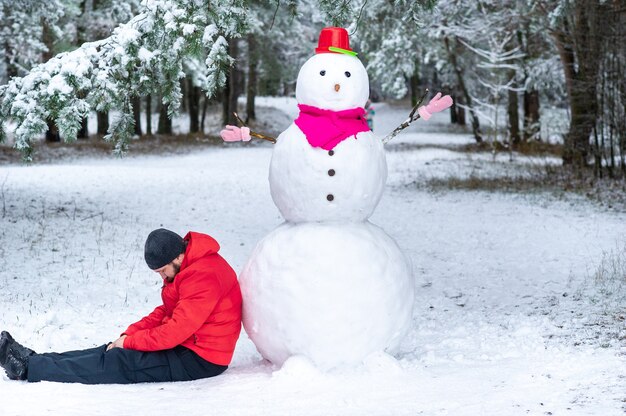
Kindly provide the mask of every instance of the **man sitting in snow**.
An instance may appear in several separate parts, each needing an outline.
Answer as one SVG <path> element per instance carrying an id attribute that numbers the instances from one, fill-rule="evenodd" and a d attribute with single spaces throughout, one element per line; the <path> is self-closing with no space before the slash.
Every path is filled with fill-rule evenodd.
<path id="1" fill-rule="evenodd" d="M 240 331 L 242 299 L 236 273 L 218 253 L 219 245 L 211 236 L 190 231 L 184 239 L 174 232 L 164 229 L 157 229 L 150 233 L 145 244 L 145 259 L 149 267 L 163 277 L 162 297 L 163 303 L 147 316 L 127 328 L 119 339 L 109 344 L 90 349 L 63 353 L 50 353 L 38 354 L 16 342 L 7 331 L 0 334 L 0 364 L 13 380 L 73 382 L 88 384 L 183 381 L 216 376 L 225 371 L 231 360 Z"/>

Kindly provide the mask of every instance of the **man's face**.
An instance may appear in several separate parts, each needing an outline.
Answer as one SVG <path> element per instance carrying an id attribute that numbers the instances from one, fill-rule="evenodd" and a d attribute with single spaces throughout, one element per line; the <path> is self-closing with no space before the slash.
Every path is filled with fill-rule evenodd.
<path id="1" fill-rule="evenodd" d="M 182 254 L 173 260 L 173 261 L 162 267 L 153 271 L 157 272 L 165 281 L 172 282 L 180 270 L 180 268 L 182 261 Z"/>

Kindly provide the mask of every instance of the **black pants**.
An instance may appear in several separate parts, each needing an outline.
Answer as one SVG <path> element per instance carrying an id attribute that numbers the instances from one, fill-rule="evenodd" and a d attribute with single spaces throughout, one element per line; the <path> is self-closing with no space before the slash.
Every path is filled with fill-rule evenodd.
<path id="1" fill-rule="evenodd" d="M 48 353 L 32 355 L 29 359 L 27 376 L 29 382 L 45 381 L 68 382 L 74 382 L 86 384 L 124 384 L 148 382 L 186 381 L 215 376 L 225 371 L 228 367 L 211 363 L 201 358 L 194 352 L 182 346 L 178 346 L 173 349 L 154 352 L 144 352 L 120 348 L 116 348 L 106 351 L 106 345 L 95 348 L 61 353 Z"/>

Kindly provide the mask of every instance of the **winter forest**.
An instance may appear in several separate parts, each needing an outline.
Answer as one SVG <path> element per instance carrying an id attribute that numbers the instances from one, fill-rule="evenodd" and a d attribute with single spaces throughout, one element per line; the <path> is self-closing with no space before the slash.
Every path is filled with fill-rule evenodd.
<path id="1" fill-rule="evenodd" d="M 450 114 L 450 124 L 470 129 L 475 142 L 494 151 L 520 150 L 559 144 L 553 151 L 578 173 L 591 168 L 595 177 L 623 178 L 626 173 L 624 134 L 626 90 L 624 77 L 625 5 L 620 1 L 428 1 L 283 1 L 234 2 L 84 1 L 30 1 L 4 2 L 2 9 L 1 53 L 2 139 L 6 139 L 7 123 L 15 125 L 12 141 L 29 161 L 33 142 L 83 139 L 97 134 L 114 143 L 116 152 L 124 152 L 133 136 L 172 133 L 171 117 L 183 111 L 189 115 L 189 134 L 202 132 L 208 107 L 222 104 L 224 123 L 236 124 L 233 114 L 240 97 L 245 97 L 245 120 L 256 120 L 255 96 L 288 96 L 294 92 L 296 70 L 307 55 L 307 47 L 322 25 L 348 26 L 370 74 L 372 100 L 410 98 L 414 105 L 426 87 L 450 94 L 456 103 Z M 91 112 L 97 112 L 97 126 L 90 132 L 86 121 Z M 159 114 L 157 126 L 145 114 Z"/>
<path id="2" fill-rule="evenodd" d="M 0 0 L 0 267 L 0 327 L 39 353 L 89 348 L 114 341 L 127 326 L 160 304 L 161 279 L 144 262 L 144 244 L 149 231 L 162 227 L 178 232 L 197 231 L 212 235 L 243 285 L 256 268 L 265 270 L 273 284 L 244 287 L 244 311 L 263 311 L 270 303 L 280 321 L 266 342 L 290 325 L 297 337 L 308 329 L 300 314 L 280 310 L 299 306 L 321 323 L 337 321 L 330 332 L 338 347 L 327 354 L 294 353 L 282 363 L 268 357 L 254 326 L 245 321 L 229 368 L 222 376 L 185 382 L 92 386 L 51 382 L 27 383 L 0 374 L 0 415 L 206 413 L 208 408 L 225 415 L 623 415 L 626 405 L 626 0 Z M 352 50 L 367 72 L 370 96 L 364 108 L 369 128 L 380 143 L 380 159 L 325 153 L 322 176 L 314 168 L 315 157 L 284 161 L 298 152 L 280 147 L 299 116 L 301 70 L 315 53 L 322 28 L 346 28 Z M 351 357 L 362 345 L 375 344 L 388 324 L 371 304 L 386 304 L 407 320 L 395 345 L 338 365 L 318 365 L 331 355 Z M 298 291 L 289 271 L 308 262 L 329 281 L 301 272 L 319 284 Z M 451 97 L 452 106 L 429 117 L 412 117 L 438 93 Z M 251 130 L 251 141 L 230 144 L 221 131 L 228 125 Z M 340 205 L 348 193 L 362 192 L 361 205 Z M 276 296 L 303 296 L 285 301 L 260 293 L 267 287 L 276 288 Z M 355 256 L 347 246 L 357 251 L 377 247 L 376 254 Z M 334 204 L 343 214 L 323 211 Z M 309 168 L 318 182 L 305 178 Z M 372 281 L 357 276 L 377 273 Z M 390 313 L 389 321 L 405 319 Z"/>

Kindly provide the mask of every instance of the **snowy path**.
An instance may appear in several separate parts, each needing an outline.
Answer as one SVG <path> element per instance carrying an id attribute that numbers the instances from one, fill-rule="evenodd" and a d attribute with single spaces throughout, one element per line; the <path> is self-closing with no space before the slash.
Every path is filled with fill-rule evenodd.
<path id="1" fill-rule="evenodd" d="M 626 215 L 608 212 L 574 199 L 559 201 L 540 194 L 529 196 L 493 193 L 427 192 L 413 182 L 455 168 L 454 161 L 468 157 L 451 151 L 426 147 L 388 152 L 390 175 L 386 192 L 372 220 L 392 235 L 411 257 L 418 289 L 413 328 L 396 360 L 384 355 L 373 357 L 361 367 L 340 369 L 324 375 L 295 358 L 279 370 L 261 361 L 251 342 L 243 335 L 229 372 L 215 379 L 185 383 L 124 386 L 89 386 L 48 383 L 29 384 L 0 379 L 0 415 L 206 414 L 235 415 L 623 415 L 626 388 L 624 350 L 617 340 L 589 341 L 580 332 L 583 323 L 597 312 L 584 294 L 576 296 L 603 253 L 624 242 Z M 38 351 L 91 347 L 115 339 L 120 331 L 159 302 L 159 280 L 142 262 L 142 244 L 149 230 L 162 226 L 184 233 L 187 229 L 209 232 L 222 244 L 222 254 L 239 271 L 256 242 L 282 221 L 271 200 L 267 176 L 271 147 L 208 148 L 193 155 L 76 161 L 71 164 L 0 168 L 0 247 L 1 327 Z M 467 142 L 467 135 L 437 134 L 429 139 L 413 130 L 401 140 L 423 140 L 425 147 L 437 140 L 450 144 Z"/>

